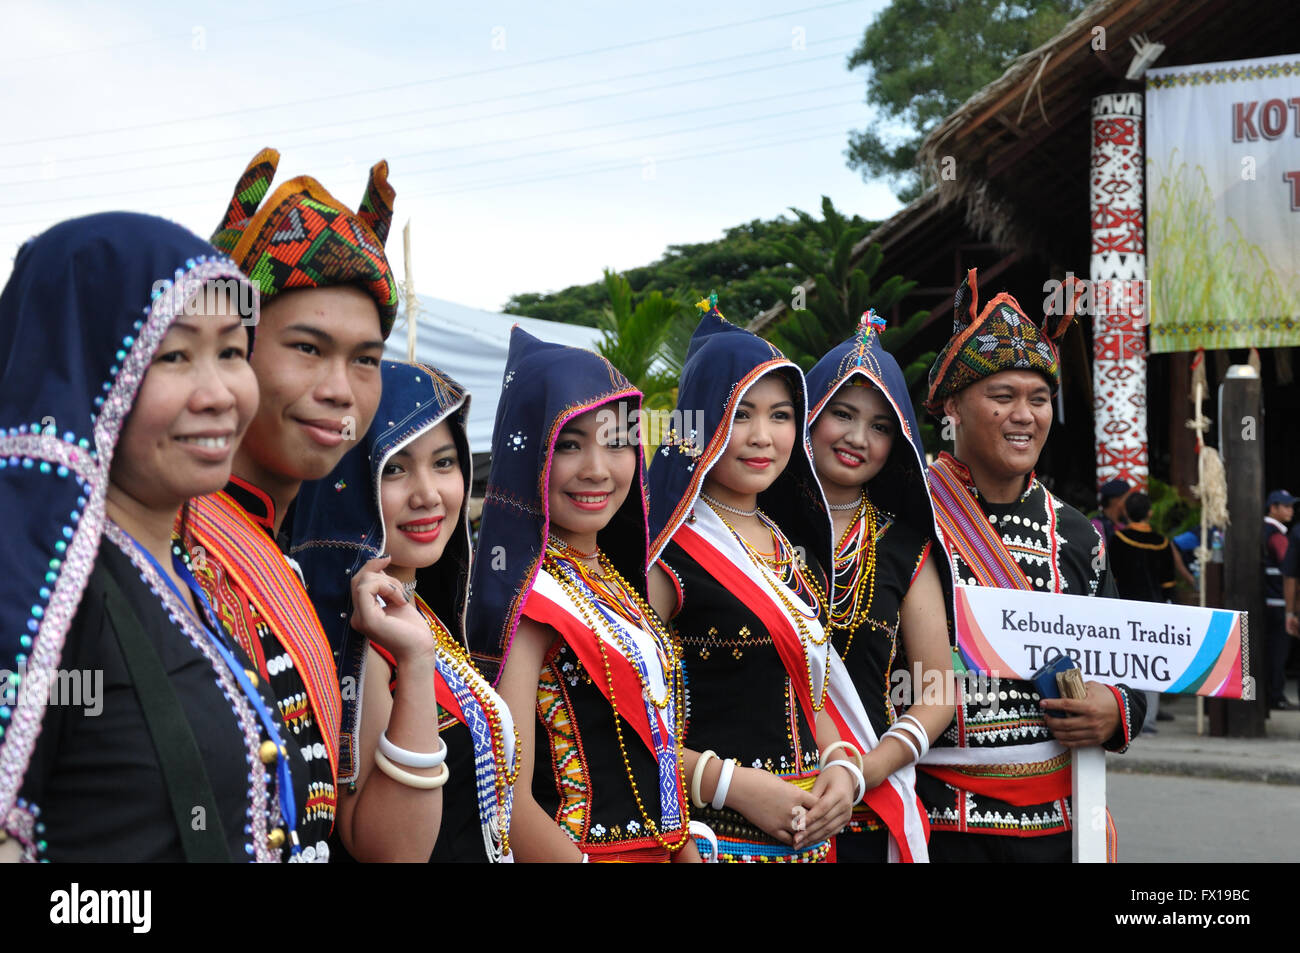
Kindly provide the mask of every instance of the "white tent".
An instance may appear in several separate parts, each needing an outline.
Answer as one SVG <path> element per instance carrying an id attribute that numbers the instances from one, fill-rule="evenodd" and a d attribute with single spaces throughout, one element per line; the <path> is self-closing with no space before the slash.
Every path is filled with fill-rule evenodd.
<path id="1" fill-rule="evenodd" d="M 416 360 L 442 369 L 471 393 L 468 433 L 471 448 L 476 454 L 490 451 L 493 425 L 501 389 L 511 327 L 516 324 L 539 339 L 571 346 L 592 349 L 601 337 L 595 328 L 486 311 L 418 294 Z M 403 303 L 395 328 L 387 343 L 385 357 L 394 360 L 407 360 L 407 334 Z"/>

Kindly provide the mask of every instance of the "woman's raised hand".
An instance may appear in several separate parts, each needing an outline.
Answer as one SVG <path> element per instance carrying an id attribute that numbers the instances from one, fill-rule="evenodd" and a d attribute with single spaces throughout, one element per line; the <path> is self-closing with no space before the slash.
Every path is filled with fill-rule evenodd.
<path id="1" fill-rule="evenodd" d="M 369 637 L 386 650 L 400 663 L 404 661 L 436 654 L 436 642 L 426 621 L 412 602 L 406 599 L 401 582 L 383 571 L 392 559 L 386 555 L 368 561 L 352 578 L 353 613 L 351 623 L 353 628 Z"/>

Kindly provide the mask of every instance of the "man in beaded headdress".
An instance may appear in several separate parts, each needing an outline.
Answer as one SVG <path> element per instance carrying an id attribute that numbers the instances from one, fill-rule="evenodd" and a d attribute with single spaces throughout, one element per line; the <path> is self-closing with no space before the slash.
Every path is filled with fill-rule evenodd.
<path id="1" fill-rule="evenodd" d="M 286 181 L 268 196 L 280 155 L 274 149 L 264 149 L 253 158 L 238 182 L 213 244 L 230 255 L 260 288 L 262 307 L 250 360 L 260 385 L 260 408 L 235 456 L 231 479 L 224 491 L 194 501 L 185 528 L 198 580 L 208 594 L 221 621 L 271 686 L 285 724 L 303 750 L 311 780 L 307 815 L 300 827 L 304 859 L 326 861 L 336 805 L 341 707 L 340 686 L 333 655 L 296 568 L 282 553 L 281 529 L 303 481 L 326 477 L 371 424 L 381 393 L 380 358 L 396 313 L 396 284 L 384 252 L 394 196 L 383 160 L 374 166 L 356 213 L 305 175 Z"/>
<path id="2" fill-rule="evenodd" d="M 954 453 L 942 453 L 929 470 L 931 494 L 957 584 L 1112 597 L 1117 595 L 1107 567 L 1104 540 L 1085 516 L 1052 495 L 1035 477 L 1034 469 L 1052 422 L 1052 399 L 1059 385 L 1057 344 L 1073 319 L 1072 308 L 1035 326 L 1011 295 L 1000 293 L 979 311 L 976 270 L 971 268 L 955 299 L 954 335 L 931 367 L 926 408 L 954 432 Z M 1040 699 L 1031 682 L 1004 679 L 996 686 L 997 704 L 977 693 L 966 693 L 955 720 L 924 760 L 917 787 L 928 810 L 932 831 L 930 850 L 934 861 L 1070 861 L 1072 825 L 1070 747 L 1100 745 L 1122 752 L 1143 720 L 1145 700 L 1141 693 L 1088 681 L 1086 699 Z M 1072 715 L 1067 718 L 1046 718 L 1045 711 Z"/>

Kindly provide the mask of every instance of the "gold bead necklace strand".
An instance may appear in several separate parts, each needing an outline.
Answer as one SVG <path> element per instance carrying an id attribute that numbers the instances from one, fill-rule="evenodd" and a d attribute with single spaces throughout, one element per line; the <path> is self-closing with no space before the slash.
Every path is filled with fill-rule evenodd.
<path id="1" fill-rule="evenodd" d="M 592 595 L 603 593 L 606 601 L 615 613 L 651 636 L 661 657 L 661 664 L 668 662 L 667 649 L 673 642 L 660 621 L 634 588 L 632 588 L 603 553 L 599 557 L 604 576 L 594 573 L 584 564 L 565 557 L 559 557 L 586 586 Z M 605 626 L 625 657 L 631 657 L 631 650 L 625 637 L 617 626 L 611 625 L 597 609 Z M 659 710 L 665 709 L 670 701 L 666 695 L 662 702 L 656 699 L 650 686 L 638 669 L 637 673 L 643 690 Z M 617 583 L 620 591 L 615 592 L 611 583 Z M 560 566 L 560 574 L 568 576 Z M 559 560 L 553 560 L 552 567 L 556 566 Z"/>
<path id="2" fill-rule="evenodd" d="M 841 566 L 858 568 L 858 575 L 847 583 L 830 604 L 828 630 L 847 632 L 847 639 L 840 658 L 847 657 L 858 627 L 868 618 L 874 601 L 877 561 L 876 535 L 878 531 L 878 513 L 864 493 L 848 530 L 858 529 L 857 546 L 842 559 L 836 557 L 832 586 L 837 590 Z M 861 603 L 864 587 L 867 591 L 866 604 Z M 847 602 L 847 611 L 839 607 Z"/>
<path id="3" fill-rule="evenodd" d="M 822 640 L 814 639 L 804 619 L 804 614 L 792 603 L 792 595 L 786 587 L 763 570 L 763 566 L 756 560 L 751 548 L 746 546 L 745 551 L 760 573 L 770 589 L 774 592 L 793 620 L 803 643 L 810 695 L 814 711 L 820 712 L 823 708 L 829 683 L 831 639 L 829 631 L 824 631 Z M 826 647 L 823 678 L 820 694 L 814 682 L 810 646 Z M 801 574 L 797 565 L 793 565 L 793 571 L 815 596 L 824 602 L 825 594 L 819 594 L 808 578 Z M 716 508 L 715 513 L 732 534 L 743 542 L 743 538 Z M 781 532 L 760 510 L 760 515 L 775 534 Z"/>

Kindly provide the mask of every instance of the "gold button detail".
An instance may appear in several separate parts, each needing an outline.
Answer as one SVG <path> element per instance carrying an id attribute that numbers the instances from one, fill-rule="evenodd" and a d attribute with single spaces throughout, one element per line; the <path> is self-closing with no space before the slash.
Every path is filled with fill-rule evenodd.
<path id="1" fill-rule="evenodd" d="M 250 680 L 252 685 L 256 688 L 260 682 L 257 674 L 254 670 L 246 669 L 246 673 Z"/>
<path id="2" fill-rule="evenodd" d="M 273 849 L 278 849 L 282 847 L 286 839 L 285 834 L 282 828 L 275 828 L 268 833 L 267 838 L 268 845 Z"/>
<path id="3" fill-rule="evenodd" d="M 259 756 L 262 762 L 267 765 L 274 764 L 278 756 L 278 749 L 273 741 L 267 740 L 261 744 L 259 751 Z"/>

